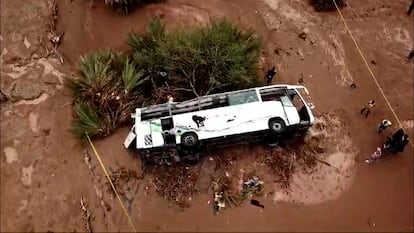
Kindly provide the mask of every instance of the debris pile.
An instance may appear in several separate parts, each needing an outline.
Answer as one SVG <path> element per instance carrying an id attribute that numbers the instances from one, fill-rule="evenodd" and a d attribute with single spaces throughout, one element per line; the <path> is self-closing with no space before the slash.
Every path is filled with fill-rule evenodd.
<path id="1" fill-rule="evenodd" d="M 325 163 L 325 162 L 317 158 L 317 155 L 325 152 L 325 149 L 319 146 L 319 142 L 315 139 L 305 141 L 304 138 L 299 138 L 293 140 L 287 147 L 283 149 L 278 147 L 267 151 L 264 156 L 264 162 L 275 176 L 276 175 L 279 179 L 275 182 L 281 183 L 282 188 L 289 188 L 289 184 L 295 169 L 302 169 L 308 172 L 313 172 L 318 162 Z"/>
<path id="2" fill-rule="evenodd" d="M 131 169 L 126 169 L 125 167 L 121 167 L 115 170 L 113 170 L 110 166 L 109 169 L 109 176 L 118 193 L 121 195 L 123 195 L 130 191 L 132 186 L 134 186 L 139 178 L 137 172 Z M 113 199 L 115 195 L 115 194 L 113 190 L 108 181 L 107 182 L 107 190 L 112 196 Z"/>
<path id="3" fill-rule="evenodd" d="M 186 201 L 196 192 L 196 188 L 195 188 L 197 180 L 199 167 L 197 166 L 189 167 L 182 164 L 174 164 L 173 166 L 155 165 L 148 167 L 148 171 L 153 177 L 153 184 L 157 192 L 166 200 L 173 201 L 182 206 L 186 206 Z"/>
<path id="4" fill-rule="evenodd" d="M 225 175 L 218 176 L 213 183 L 212 188 L 214 197 L 212 205 L 214 210 L 215 214 L 219 213 L 223 208 L 230 207 L 235 207 L 240 206 L 242 202 L 246 199 L 251 198 L 261 193 L 263 186 L 264 182 L 260 180 L 257 176 L 253 176 L 247 179 L 243 182 L 240 192 L 235 192 L 231 189 L 232 185 L 231 184 L 230 176 L 227 172 Z"/>
<path id="5" fill-rule="evenodd" d="M 48 46 L 45 46 L 46 52 L 46 56 L 44 57 L 50 57 L 48 56 L 56 55 L 59 59 L 60 63 L 63 64 L 64 62 L 63 58 L 57 49 L 61 42 L 64 33 L 57 34 L 56 30 L 56 26 L 58 15 L 58 9 L 56 0 L 51 0 L 48 2 L 50 11 L 51 17 L 47 22 L 48 30 L 48 39 L 51 44 L 52 44 L 53 48 L 51 49 L 50 50 Z"/>
<path id="6" fill-rule="evenodd" d="M 214 210 L 214 214 L 215 214 L 219 213 L 221 209 L 225 208 L 226 206 L 231 207 L 235 207 L 240 205 L 241 201 L 239 195 L 235 194 L 231 191 L 231 182 L 228 176 L 224 175 L 226 176 L 221 176 L 216 179 L 212 184 L 213 193 L 214 197 L 214 200 L 212 204 Z"/>
<path id="7" fill-rule="evenodd" d="M 139 184 L 140 184 L 139 180 L 144 178 L 142 176 L 138 176 L 137 172 L 133 170 L 124 168 L 126 167 L 121 167 L 115 170 L 109 167 L 109 176 L 116 190 L 121 197 L 124 201 L 125 205 L 129 212 L 133 211 L 132 210 L 132 203 L 136 196 L 138 192 Z M 111 196 L 112 199 L 116 197 L 113 189 L 108 180 L 107 183 L 107 191 Z"/>
<path id="8" fill-rule="evenodd" d="M 271 171 L 279 179 L 275 182 L 280 182 L 284 188 L 288 188 L 291 177 L 294 170 L 294 162 L 296 158 L 295 154 L 291 155 L 287 153 L 283 150 L 280 148 L 276 148 L 274 149 L 269 151 L 265 156 L 264 161 Z"/>
<path id="9" fill-rule="evenodd" d="M 253 176 L 253 177 L 249 179 L 243 183 L 243 187 L 240 196 L 241 201 L 242 201 L 248 198 L 252 198 L 255 195 L 257 195 L 262 191 L 264 182 L 260 180 L 257 176 Z"/>

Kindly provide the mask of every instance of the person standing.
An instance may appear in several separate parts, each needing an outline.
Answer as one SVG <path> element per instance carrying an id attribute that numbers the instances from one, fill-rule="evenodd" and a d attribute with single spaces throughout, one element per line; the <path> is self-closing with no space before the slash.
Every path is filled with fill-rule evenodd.
<path id="1" fill-rule="evenodd" d="M 265 78 L 266 79 L 266 83 L 267 85 L 271 84 L 271 83 L 273 79 L 276 74 L 276 69 L 275 67 L 271 67 L 273 68 L 269 70 L 268 71 Z"/>
<path id="2" fill-rule="evenodd" d="M 408 10 L 407 13 L 407 15 L 411 15 L 411 14 L 414 9 L 414 0 L 412 0 Z"/>
<path id="3" fill-rule="evenodd" d="M 370 110 L 374 108 L 376 104 L 374 100 L 370 100 L 367 104 L 367 105 L 362 108 L 360 112 L 361 115 L 364 114 L 365 111 L 365 117 L 367 117 L 370 113 L 372 111 Z"/>
<path id="4" fill-rule="evenodd" d="M 377 131 L 379 135 L 382 131 L 383 131 L 388 127 L 392 125 L 392 122 L 386 119 L 385 119 L 383 120 L 382 120 L 378 126 Z"/>

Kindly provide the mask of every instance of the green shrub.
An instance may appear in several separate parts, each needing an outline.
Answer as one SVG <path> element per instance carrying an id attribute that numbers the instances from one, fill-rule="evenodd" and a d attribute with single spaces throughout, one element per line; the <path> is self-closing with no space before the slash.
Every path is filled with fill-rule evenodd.
<path id="1" fill-rule="evenodd" d="M 76 117 L 71 126 L 71 130 L 73 134 L 77 137 L 81 139 L 85 139 L 85 132 L 91 137 L 96 136 L 102 136 L 106 134 L 108 130 L 104 129 L 104 125 L 101 118 L 98 114 L 96 110 L 89 104 L 84 102 L 80 102 L 75 105 L 75 111 Z"/>
<path id="2" fill-rule="evenodd" d="M 82 130 L 89 133 L 90 136 L 105 136 L 111 133 L 120 125 L 126 122 L 130 119 L 130 115 L 136 107 L 142 105 L 145 99 L 141 92 L 149 78 L 144 77 L 144 72 L 136 67 L 135 63 L 132 63 L 129 58 L 124 55 L 107 50 L 92 53 L 82 59 L 79 65 L 78 71 L 79 75 L 76 79 L 67 79 L 66 85 L 75 97 L 75 102 L 80 105 L 75 105 L 75 122 L 72 130 L 76 136 L 82 137 Z M 100 127 L 101 131 L 91 130 L 98 127 L 100 121 Z"/>
<path id="3" fill-rule="evenodd" d="M 335 4 L 334 4 L 333 0 L 311 0 L 311 2 L 314 7 L 317 11 L 332 11 L 336 10 Z M 346 6 L 346 4 L 345 0 L 335 0 L 336 3 L 339 8 Z"/>
<path id="4" fill-rule="evenodd" d="M 75 110 L 75 118 L 72 129 L 75 135 L 83 137 L 85 131 L 91 136 L 105 136 L 110 134 L 119 126 L 130 121 L 130 114 L 138 107 L 149 104 L 164 102 L 167 95 L 173 95 L 176 101 L 184 100 L 208 94 L 252 87 L 256 85 L 258 80 L 258 64 L 261 47 L 261 40 L 251 31 L 244 31 L 239 29 L 234 25 L 224 20 L 212 23 L 206 27 L 197 27 L 192 30 L 179 30 L 172 32 L 167 32 L 164 24 L 158 19 L 150 21 L 147 32 L 142 34 L 129 33 L 127 44 L 131 47 L 129 53 L 122 54 L 107 50 L 94 52 L 82 58 L 78 68 L 78 78 L 67 80 L 67 86 L 73 94 L 76 103 Z"/>
<path id="5" fill-rule="evenodd" d="M 257 84 L 258 76 L 258 63 L 260 55 L 261 41 L 252 31 L 242 31 L 232 24 L 224 20 L 213 23 L 207 27 L 198 27 L 191 31 L 181 30 L 167 33 L 164 26 L 158 18 L 149 24 L 149 28 L 147 33 L 140 35 L 133 33 L 129 35 L 128 44 L 130 45 L 134 61 L 142 66 L 148 75 L 155 90 L 162 88 L 169 87 L 181 98 L 191 98 L 212 93 L 252 87 Z M 164 71 L 166 75 L 161 75 Z"/>

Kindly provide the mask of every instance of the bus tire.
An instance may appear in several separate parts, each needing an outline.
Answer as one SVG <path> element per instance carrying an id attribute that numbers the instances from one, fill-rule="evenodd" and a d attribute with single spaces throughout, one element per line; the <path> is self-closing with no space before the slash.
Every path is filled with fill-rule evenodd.
<path id="1" fill-rule="evenodd" d="M 181 135 L 181 144 L 187 147 L 193 147 L 197 145 L 198 141 L 198 137 L 196 133 L 194 132 L 186 132 Z"/>
<path id="2" fill-rule="evenodd" d="M 280 134 L 284 132 L 286 127 L 285 122 L 284 123 L 283 119 L 276 117 L 278 118 L 273 118 L 269 119 L 268 125 L 271 132 L 276 134 Z"/>

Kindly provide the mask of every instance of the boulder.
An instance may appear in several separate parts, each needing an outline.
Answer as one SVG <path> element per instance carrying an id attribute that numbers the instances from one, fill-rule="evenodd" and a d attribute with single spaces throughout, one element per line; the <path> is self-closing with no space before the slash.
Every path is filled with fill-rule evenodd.
<path id="1" fill-rule="evenodd" d="M 38 81 L 32 80 L 17 80 L 14 84 L 13 88 L 11 91 L 11 95 L 14 101 L 23 100 L 28 100 L 37 98 L 41 95 L 43 91 L 43 87 Z"/>

